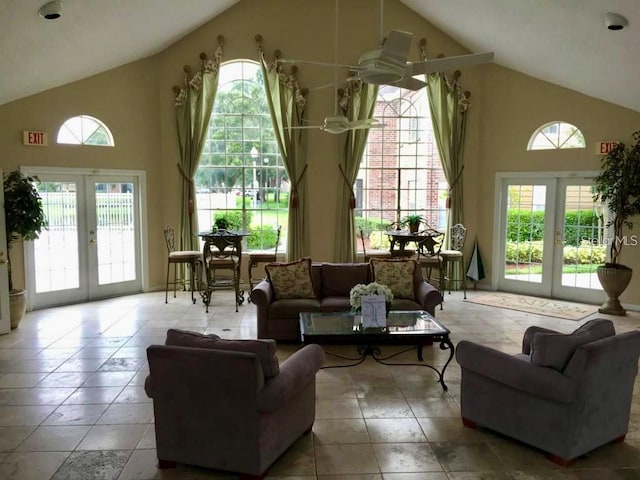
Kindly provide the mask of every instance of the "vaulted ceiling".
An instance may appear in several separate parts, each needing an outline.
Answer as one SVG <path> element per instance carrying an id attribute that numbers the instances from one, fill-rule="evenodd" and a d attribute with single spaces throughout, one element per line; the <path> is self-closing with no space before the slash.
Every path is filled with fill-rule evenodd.
<path id="1" fill-rule="evenodd" d="M 496 63 L 524 73 L 636 111 L 640 111 L 640 0 L 477 0 L 400 0 L 407 6 L 473 52 L 494 51 Z M 95 74 L 157 53 L 235 4 L 239 0 L 189 0 L 177 6 L 177 0 L 69 0 L 64 2 L 62 18 L 46 22 L 37 13 L 44 0 L 0 1 L 0 105 L 5 103 Z M 605 12 L 616 12 L 628 18 L 629 26 L 621 31 L 610 31 L 605 26 Z"/>

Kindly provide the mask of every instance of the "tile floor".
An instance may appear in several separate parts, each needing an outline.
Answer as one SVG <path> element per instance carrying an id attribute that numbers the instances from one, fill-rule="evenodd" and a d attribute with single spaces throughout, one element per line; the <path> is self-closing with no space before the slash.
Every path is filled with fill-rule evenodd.
<path id="1" fill-rule="evenodd" d="M 255 307 L 249 303 L 235 313 L 231 292 L 217 292 L 207 316 L 201 303 L 192 306 L 185 292 L 165 306 L 163 293 L 159 292 L 30 312 L 17 330 L 0 337 L 0 480 L 112 480 L 234 478 L 219 472 L 179 465 L 175 470 L 157 471 L 152 406 L 142 387 L 148 370 L 144 349 L 150 344 L 163 342 L 168 327 L 179 327 L 234 338 L 256 338 Z M 605 446 L 580 459 L 574 467 L 565 470 L 547 461 L 543 453 L 488 431 L 462 428 L 459 413 L 460 369 L 454 360 L 444 376 L 450 389 L 444 393 L 427 367 L 385 367 L 369 359 L 357 367 L 322 370 L 317 377 L 317 416 L 312 433 L 304 436 L 268 470 L 268 476 L 296 479 L 411 480 L 640 479 L 640 380 L 636 384 L 630 429 L 625 444 Z M 451 330 L 454 343 L 467 338 L 509 352 L 519 351 L 522 333 L 531 323 L 569 332 L 582 323 L 467 303 L 454 291 L 437 317 Z M 640 313 L 614 319 L 618 332 L 640 328 Z M 447 357 L 437 348 L 426 348 L 425 360 L 441 366 Z M 298 347 L 293 345 L 279 345 L 279 355 L 284 359 Z"/>

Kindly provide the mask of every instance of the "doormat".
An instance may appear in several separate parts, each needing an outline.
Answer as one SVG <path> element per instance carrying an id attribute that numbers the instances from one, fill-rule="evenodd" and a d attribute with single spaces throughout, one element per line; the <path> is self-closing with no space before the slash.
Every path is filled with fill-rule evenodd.
<path id="1" fill-rule="evenodd" d="M 554 317 L 577 321 L 582 319 L 596 312 L 598 308 L 597 306 L 570 302 L 552 299 L 542 298 L 501 292 L 498 292 L 466 299 L 470 302 L 484 305 L 497 307 Z"/>

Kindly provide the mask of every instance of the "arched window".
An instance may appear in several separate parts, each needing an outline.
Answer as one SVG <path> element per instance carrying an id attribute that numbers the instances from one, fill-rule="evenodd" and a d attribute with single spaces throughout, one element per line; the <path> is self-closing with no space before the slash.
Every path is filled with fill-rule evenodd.
<path id="1" fill-rule="evenodd" d="M 248 231 L 247 249 L 270 249 L 275 247 L 277 227 L 282 226 L 279 252 L 283 252 L 286 241 L 289 189 L 289 181 L 281 159 L 268 107 L 264 83 L 258 63 L 245 60 L 226 62 L 220 67 L 218 88 L 203 150 L 195 177 L 199 230 L 209 231 L 217 219 L 224 218 L 229 222 L 229 229 Z"/>
<path id="2" fill-rule="evenodd" d="M 57 140 L 57 144 L 93 145 L 102 146 L 114 146 L 113 136 L 107 126 L 102 122 L 96 118 L 86 115 L 81 115 L 72 117 L 65 121 L 58 131 Z"/>
<path id="3" fill-rule="evenodd" d="M 585 140 L 581 131 L 575 126 L 569 123 L 558 121 L 545 124 L 535 131 L 531 137 L 528 146 L 527 150 L 559 149 L 578 148 L 585 148 Z"/>
<path id="4" fill-rule="evenodd" d="M 418 214 L 433 228 L 446 229 L 446 196 L 448 185 L 443 171 L 439 153 L 434 136 L 427 96 L 425 90 L 413 91 L 387 85 L 380 86 L 373 116 L 386 126 L 382 129 L 371 129 L 368 135 L 367 146 L 364 152 L 354 190 L 356 197 L 355 224 L 357 233 L 361 229 L 369 235 L 369 246 L 373 248 L 383 248 L 389 243 L 381 232 L 390 224 L 413 214 Z"/>

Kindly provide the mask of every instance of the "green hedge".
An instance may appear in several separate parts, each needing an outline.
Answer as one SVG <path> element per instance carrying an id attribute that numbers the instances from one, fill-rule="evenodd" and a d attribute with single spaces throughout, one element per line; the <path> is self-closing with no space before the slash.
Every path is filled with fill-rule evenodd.
<path id="1" fill-rule="evenodd" d="M 248 249 L 269 249 L 276 246 L 277 235 L 277 231 L 272 225 L 264 225 L 259 229 L 253 229 L 247 239 L 247 245 Z"/>
<path id="2" fill-rule="evenodd" d="M 507 240 L 513 242 L 542 241 L 544 234 L 544 221 L 545 211 L 539 211 L 510 209 L 508 212 L 507 223 Z M 565 213 L 565 229 L 564 233 L 566 245 L 577 245 L 583 240 L 597 241 L 598 237 L 598 215 L 592 210 L 578 210 Z"/>
<path id="3" fill-rule="evenodd" d="M 580 246 L 565 246 L 563 250 L 563 264 L 601 264 L 605 263 L 606 251 L 606 246 L 595 246 L 587 240 L 580 242 Z M 506 263 L 542 263 L 542 242 L 540 242 L 524 243 L 507 242 L 506 249 Z"/>

